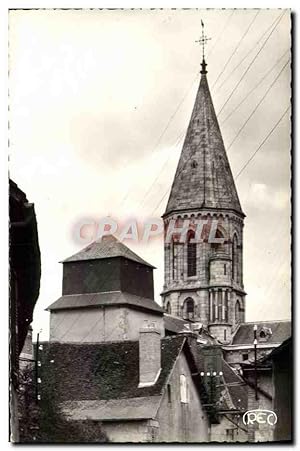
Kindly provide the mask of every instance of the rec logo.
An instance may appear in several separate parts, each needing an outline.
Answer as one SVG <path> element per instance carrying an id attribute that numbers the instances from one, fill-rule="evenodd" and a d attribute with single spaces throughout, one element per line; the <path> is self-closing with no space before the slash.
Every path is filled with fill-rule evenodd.
<path id="1" fill-rule="evenodd" d="M 244 425 L 252 425 L 256 423 L 261 424 L 267 424 L 271 426 L 274 426 L 277 422 L 277 417 L 276 413 L 270 410 L 258 409 L 253 409 L 255 410 L 250 410 L 244 413 L 243 417 L 243 421 Z"/>

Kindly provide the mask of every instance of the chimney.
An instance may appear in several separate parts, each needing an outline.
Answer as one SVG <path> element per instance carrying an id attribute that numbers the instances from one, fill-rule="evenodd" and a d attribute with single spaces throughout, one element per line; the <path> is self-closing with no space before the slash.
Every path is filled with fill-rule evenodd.
<path id="1" fill-rule="evenodd" d="M 155 322 L 145 321 L 144 326 L 140 331 L 139 338 L 139 388 L 144 387 L 151 386 L 155 384 L 160 374 L 161 370 L 161 336 L 160 332 L 157 328 Z"/>

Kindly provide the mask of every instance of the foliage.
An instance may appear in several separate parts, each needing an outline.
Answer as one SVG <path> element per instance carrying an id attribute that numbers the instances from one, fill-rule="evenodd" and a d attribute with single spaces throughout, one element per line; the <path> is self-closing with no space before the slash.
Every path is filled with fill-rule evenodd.
<path id="1" fill-rule="evenodd" d="M 55 394 L 55 385 L 50 382 L 45 389 L 41 391 L 41 400 L 37 401 L 37 396 L 34 369 L 28 367 L 20 372 L 19 388 L 18 393 L 19 427 L 19 441 L 23 443 L 93 443 L 106 442 L 107 438 L 103 432 L 101 427 L 101 423 L 87 419 L 82 421 L 68 421 L 60 412 Z"/>

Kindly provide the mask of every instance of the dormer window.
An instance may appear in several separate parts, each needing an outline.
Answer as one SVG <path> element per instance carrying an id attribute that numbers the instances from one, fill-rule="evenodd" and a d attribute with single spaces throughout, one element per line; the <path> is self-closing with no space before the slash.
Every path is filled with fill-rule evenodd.
<path id="1" fill-rule="evenodd" d="M 270 328 L 264 327 L 259 331 L 258 336 L 259 340 L 262 341 L 266 341 L 270 338 L 272 334 L 272 330 Z"/>

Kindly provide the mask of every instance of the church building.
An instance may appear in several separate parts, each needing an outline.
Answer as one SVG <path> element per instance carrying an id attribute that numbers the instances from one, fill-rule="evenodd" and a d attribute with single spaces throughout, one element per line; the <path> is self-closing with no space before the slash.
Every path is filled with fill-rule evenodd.
<path id="1" fill-rule="evenodd" d="M 163 218 L 166 230 L 171 220 L 175 220 L 176 228 L 172 241 L 164 245 L 165 261 L 165 278 L 162 296 L 164 309 L 169 313 L 193 321 L 199 321 L 205 325 L 211 333 L 223 343 L 229 343 L 233 332 L 240 323 L 245 321 L 245 295 L 243 280 L 243 229 L 245 215 L 242 210 L 226 153 L 221 133 L 208 86 L 206 64 L 203 58 L 200 84 L 168 202 Z M 178 234 L 184 224 L 184 220 L 189 220 L 189 229 L 184 243 L 180 241 Z M 210 243 L 209 236 L 213 220 L 217 221 L 216 242 Z M 197 225 L 201 220 L 204 224 L 201 237 L 195 239 Z"/>
<path id="2" fill-rule="evenodd" d="M 41 398 L 54 380 L 53 392 L 62 413 L 71 421 L 89 420 L 100 423 L 111 442 L 209 442 L 270 440 L 263 432 L 259 439 L 243 424 L 243 416 L 252 400 L 251 408 L 262 407 L 265 400 L 272 406 L 274 391 L 255 387 L 261 398 L 253 396 L 253 384 L 243 378 L 242 368 L 253 368 L 253 326 L 257 329 L 257 355 L 260 359 L 291 336 L 291 324 L 287 321 L 245 323 L 246 295 L 243 282 L 243 231 L 245 215 L 241 206 L 208 86 L 206 63 L 203 56 L 201 67 L 201 80 L 163 220 L 165 232 L 164 245 L 164 282 L 161 307 L 154 299 L 153 267 L 112 236 L 105 236 L 63 261 L 63 277 L 62 296 L 48 307 L 50 314 L 50 341 L 43 344 L 38 372 L 41 382 Z"/>

